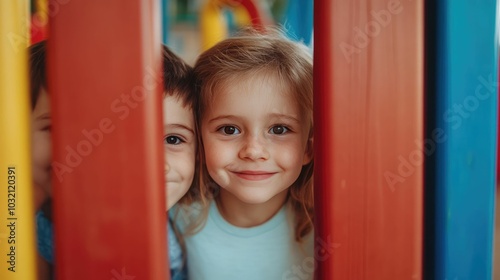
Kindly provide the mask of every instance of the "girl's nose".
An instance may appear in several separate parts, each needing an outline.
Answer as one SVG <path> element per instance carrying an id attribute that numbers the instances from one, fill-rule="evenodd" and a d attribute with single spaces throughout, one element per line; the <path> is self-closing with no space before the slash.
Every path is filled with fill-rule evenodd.
<path id="1" fill-rule="evenodd" d="M 239 153 L 239 157 L 242 159 L 255 160 L 267 160 L 269 157 L 269 152 L 265 144 L 259 137 L 251 136 L 246 141 L 244 145 L 241 149 Z"/>

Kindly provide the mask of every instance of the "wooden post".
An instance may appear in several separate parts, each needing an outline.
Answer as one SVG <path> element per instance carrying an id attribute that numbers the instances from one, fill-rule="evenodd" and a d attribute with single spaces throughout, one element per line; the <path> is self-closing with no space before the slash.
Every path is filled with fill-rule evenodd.
<path id="1" fill-rule="evenodd" d="M 161 53 L 161 25 L 159 0 L 135 0 L 127 1 L 51 0 L 51 4 L 60 8 L 51 19 L 48 49 L 49 89 L 53 111 L 54 189 L 55 245 L 56 275 L 57 279 L 168 279 L 168 264 L 166 256 L 166 216 L 161 114 L 163 85 L 161 72 L 163 68 Z"/>
<path id="2" fill-rule="evenodd" d="M 0 2 L 0 175 L 0 279 L 25 280 L 36 279 L 34 224 L 34 217 L 32 183 L 30 121 L 31 116 L 28 74 L 28 65 L 27 50 L 29 42 L 28 27 L 28 1 L 6 0 Z"/>
<path id="3" fill-rule="evenodd" d="M 424 24 L 423 1 L 369 0 L 316 0 L 315 5 L 314 25 L 315 147 L 315 206 L 317 279 L 422 279 L 423 156 L 421 145 L 423 140 L 424 64 Z"/>
<path id="4" fill-rule="evenodd" d="M 498 45 L 497 4 L 496 0 L 474 1 L 430 1 L 426 18 L 433 21 L 427 37 L 428 43 L 428 72 L 434 72 L 427 75 L 429 86 L 427 98 L 434 107 L 435 113 L 429 119 L 429 127 L 428 134 L 439 133 L 441 141 L 436 141 L 436 151 L 430 161 L 433 167 L 426 181 L 426 192 L 432 195 L 429 199 L 429 215 L 434 216 L 434 220 L 426 221 L 426 236 L 435 240 L 426 247 L 426 279 L 492 279 L 492 259 L 496 181 L 495 176 L 497 129 Z"/>

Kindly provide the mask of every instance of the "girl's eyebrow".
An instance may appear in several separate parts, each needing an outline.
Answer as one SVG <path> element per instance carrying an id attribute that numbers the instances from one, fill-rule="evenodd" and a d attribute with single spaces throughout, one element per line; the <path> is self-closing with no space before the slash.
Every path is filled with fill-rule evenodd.
<path id="1" fill-rule="evenodd" d="M 281 119 L 286 119 L 293 122 L 300 123 L 300 120 L 294 116 L 290 115 L 280 114 L 274 113 L 276 114 L 270 114 L 271 117 L 273 117 Z"/>
<path id="2" fill-rule="evenodd" d="M 168 124 L 164 125 L 164 129 L 169 128 L 174 129 L 172 128 L 177 128 L 181 129 L 186 130 L 192 134 L 194 135 L 195 134 L 193 129 L 187 126 L 182 124 L 177 124 L 177 123 L 175 124 Z"/>
<path id="3" fill-rule="evenodd" d="M 42 114 L 35 119 L 37 120 L 50 119 L 50 113 L 46 113 Z"/>
<path id="4" fill-rule="evenodd" d="M 237 119 L 237 117 L 233 115 L 222 115 L 220 116 L 219 116 L 209 120 L 208 123 L 210 123 L 223 119 Z"/>
<path id="5" fill-rule="evenodd" d="M 275 113 L 269 114 L 270 115 L 268 116 L 272 118 L 285 119 L 296 123 L 300 123 L 300 120 L 294 116 L 290 115 Z M 208 123 L 214 122 L 223 119 L 238 119 L 238 117 L 233 115 L 222 115 L 217 117 L 216 117 L 208 121 Z"/>

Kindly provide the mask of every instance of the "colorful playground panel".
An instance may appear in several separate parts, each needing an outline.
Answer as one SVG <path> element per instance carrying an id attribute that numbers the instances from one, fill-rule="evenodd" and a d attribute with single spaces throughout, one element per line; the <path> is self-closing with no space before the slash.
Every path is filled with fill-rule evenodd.
<path id="1" fill-rule="evenodd" d="M 161 111 L 162 91 L 161 24 L 159 0 L 129 1 L 111 0 L 107 1 L 73 1 L 61 6 L 58 13 L 51 18 L 48 51 L 49 84 L 53 114 L 52 136 L 54 151 L 54 205 L 56 275 L 57 279 L 167 279 L 166 235 L 164 175 Z"/>
<path id="2" fill-rule="evenodd" d="M 424 10 L 423 1 L 398 1 L 376 0 L 369 1 L 319 0 L 315 2 L 314 46 L 315 102 L 315 184 L 316 260 L 318 267 L 316 274 L 317 279 L 422 279 L 423 172 L 424 155 L 419 142 L 423 138 L 424 126 Z M 336 246 L 322 246 L 332 243 Z"/>
<path id="3" fill-rule="evenodd" d="M 28 67 L 27 48 L 29 43 L 28 28 L 26 19 L 28 18 L 28 6 L 26 1 L 9 1 L 0 1 L 0 128 L 0 168 L 1 172 L 0 203 L 0 279 L 17 280 L 31 280 L 36 278 L 34 223 L 33 196 L 31 178 L 31 169 L 30 106 L 28 80 Z"/>
<path id="4" fill-rule="evenodd" d="M 426 222 L 426 237 L 431 241 L 427 243 L 425 258 L 426 264 L 425 269 L 428 279 L 492 279 L 492 258 L 496 178 L 495 178 L 497 131 L 497 115 L 498 37 L 496 21 L 497 1 L 492 0 L 478 1 L 462 1 L 437 1 L 429 5 L 427 17 L 432 23 L 428 30 L 428 72 L 429 89 L 427 94 L 429 109 L 436 110 L 431 115 L 427 132 L 428 138 L 436 148 L 430 163 L 432 167 L 426 179 L 426 188 L 429 211 Z M 442 135 L 436 140 L 431 137 L 432 132 L 438 132 Z"/>

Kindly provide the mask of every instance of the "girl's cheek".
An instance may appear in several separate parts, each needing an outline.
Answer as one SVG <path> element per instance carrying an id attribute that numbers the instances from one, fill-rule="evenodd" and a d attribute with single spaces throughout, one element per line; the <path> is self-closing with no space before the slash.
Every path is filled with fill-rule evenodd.
<path id="1" fill-rule="evenodd" d="M 229 175 L 228 173 L 221 169 L 216 169 L 214 170 L 209 170 L 209 173 L 213 180 L 220 186 L 224 188 L 229 185 L 230 182 Z"/>

